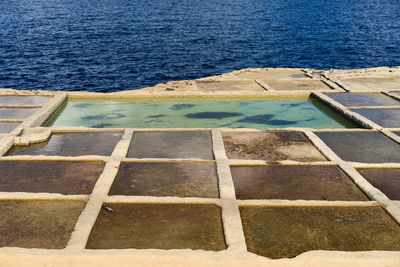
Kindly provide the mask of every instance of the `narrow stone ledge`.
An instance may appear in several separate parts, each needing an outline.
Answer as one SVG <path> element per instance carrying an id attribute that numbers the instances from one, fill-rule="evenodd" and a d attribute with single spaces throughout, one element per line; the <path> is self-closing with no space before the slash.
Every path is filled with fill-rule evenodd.
<path id="1" fill-rule="evenodd" d="M 45 104 L 41 109 L 26 120 L 19 126 L 24 127 L 31 127 L 40 126 L 48 120 L 51 116 L 67 99 L 67 93 L 58 93 L 58 94 L 54 96 L 52 100 Z"/>
<path id="2" fill-rule="evenodd" d="M 246 160 L 232 159 L 230 160 L 229 161 L 229 165 L 232 166 L 259 166 L 276 165 L 276 164 L 284 166 L 330 166 L 337 165 L 337 163 L 333 161 L 325 161 L 307 162 L 303 162 L 287 160 L 280 161 L 274 162 L 269 162 L 261 160 Z"/>
<path id="3" fill-rule="evenodd" d="M 335 110 L 344 116 L 357 123 L 361 125 L 362 127 L 372 129 L 381 129 L 382 127 L 371 121 L 365 118 L 357 113 L 351 111 L 336 101 L 321 93 L 317 92 L 313 92 L 310 97 L 314 97 L 322 102 Z"/>
<path id="4" fill-rule="evenodd" d="M 13 136 L 5 136 L 7 137 L 0 138 L 0 157 L 4 156 L 11 148 L 13 146 L 14 140 Z"/>
<path id="5" fill-rule="evenodd" d="M 105 203 L 144 203 L 175 204 L 213 204 L 222 207 L 222 200 L 217 198 L 209 198 L 187 197 L 184 198 L 180 197 L 166 197 L 144 196 L 131 196 L 115 195 L 107 196 L 103 199 Z"/>
<path id="6" fill-rule="evenodd" d="M 234 253 L 243 253 L 247 252 L 247 248 L 244 235 L 240 214 L 236 199 L 236 194 L 230 170 L 229 161 L 226 155 L 221 132 L 216 130 L 212 130 L 212 139 L 214 155 L 216 160 L 218 180 L 219 191 L 222 204 L 222 216 L 225 239 L 228 246 L 228 250 Z"/>
<path id="7" fill-rule="evenodd" d="M 221 159 L 227 159 L 224 146 L 222 137 L 221 132 L 216 130 L 212 130 L 211 132 L 212 136 L 212 140 L 214 156 L 216 160 Z"/>
<path id="8" fill-rule="evenodd" d="M 232 253 L 242 253 L 247 252 L 247 248 L 242 224 L 241 217 L 237 202 L 236 200 L 232 201 L 228 200 L 223 200 L 222 209 L 222 216 L 225 238 L 225 240 L 228 246 L 228 250 Z"/>
<path id="9" fill-rule="evenodd" d="M 93 155 L 87 156 L 54 156 L 34 155 L 13 155 L 4 157 L 6 156 L 1 157 L 1 160 L 6 161 L 8 160 L 11 161 L 17 160 L 22 161 L 30 161 L 34 160 L 43 161 L 102 161 L 106 162 L 107 161 L 109 157 L 105 156 L 97 156 Z"/>
<path id="10" fill-rule="evenodd" d="M 57 193 L 36 193 L 14 192 L 0 192 L 0 199 L 5 200 L 87 200 L 89 199 L 89 195 L 65 195 Z"/>
<path id="11" fill-rule="evenodd" d="M 22 105 L 15 104 L 11 104 L 13 105 L 0 105 L 0 108 L 41 108 L 44 106 L 42 105 L 26 105 L 20 104 Z"/>
<path id="12" fill-rule="evenodd" d="M 263 200 L 238 200 L 238 205 L 241 206 L 319 206 L 335 206 L 340 207 L 355 206 L 353 207 L 359 206 L 363 207 L 364 206 L 382 206 L 382 204 L 376 201 L 332 201 L 310 200 L 287 200 L 273 199 Z"/>
<path id="13" fill-rule="evenodd" d="M 45 127 L 52 130 L 52 133 L 66 133 L 93 132 L 120 132 L 120 133 L 124 132 L 126 128 L 96 128 L 84 127 L 64 126 L 53 126 L 51 127 Z"/>
<path id="14" fill-rule="evenodd" d="M 384 207 L 395 220 L 400 224 L 400 207 L 398 206 L 379 190 L 371 185 L 371 184 L 348 163 L 343 162 L 338 165 L 358 186 L 366 194 L 374 201 L 374 200 L 384 205 Z"/>
<path id="15" fill-rule="evenodd" d="M 347 108 L 350 110 L 357 109 L 372 109 L 376 110 L 385 109 L 400 109 L 400 106 L 352 106 Z"/>
<path id="16" fill-rule="evenodd" d="M 264 81 L 257 79 L 254 81 L 267 91 L 277 91 L 275 90 L 266 83 Z"/>
<path id="17" fill-rule="evenodd" d="M 220 197 L 223 199 L 236 199 L 234 186 L 230 171 L 229 162 L 227 159 L 223 160 L 219 159 L 221 160 L 217 160 L 217 172 L 218 176 L 219 184 Z"/>
<path id="18" fill-rule="evenodd" d="M 303 132 L 308 139 L 328 160 L 336 162 L 340 162 L 342 161 L 337 155 L 337 154 L 332 151 L 320 138 L 311 131 L 303 131 Z"/>
<path id="19" fill-rule="evenodd" d="M 388 130 L 384 129 L 380 130 L 380 132 L 384 134 L 384 135 L 388 137 L 392 140 L 400 144 L 400 136 Z"/>
<path id="20" fill-rule="evenodd" d="M 354 163 L 347 162 L 353 166 L 351 167 L 358 168 L 373 168 L 373 169 L 377 168 L 381 169 L 390 168 L 400 168 L 400 163 L 362 163 L 352 162 Z"/>
<path id="21" fill-rule="evenodd" d="M 127 130 L 121 139 L 117 144 L 112 154 L 105 165 L 103 172 L 100 176 L 92 192 L 84 210 L 79 217 L 67 246 L 66 249 L 71 250 L 75 250 L 84 249 L 91 232 L 104 201 L 105 200 L 117 174 L 120 163 L 127 153 L 133 134 L 133 130 Z"/>
<path id="22" fill-rule="evenodd" d="M 194 158 L 127 158 L 123 159 L 123 162 L 145 162 L 164 163 L 176 163 L 180 162 L 185 163 L 215 163 L 215 160 L 209 160 Z"/>
<path id="23" fill-rule="evenodd" d="M 398 95 L 391 93 L 396 91 L 382 91 L 382 93 L 388 96 L 400 101 L 400 94 Z"/>
<path id="24" fill-rule="evenodd" d="M 51 129 L 45 128 L 25 128 L 22 133 L 24 134 L 21 136 L 14 137 L 14 145 L 21 145 L 19 146 L 26 145 L 30 145 L 30 144 L 43 142 L 49 140 L 49 139 L 51 135 L 52 134 Z"/>

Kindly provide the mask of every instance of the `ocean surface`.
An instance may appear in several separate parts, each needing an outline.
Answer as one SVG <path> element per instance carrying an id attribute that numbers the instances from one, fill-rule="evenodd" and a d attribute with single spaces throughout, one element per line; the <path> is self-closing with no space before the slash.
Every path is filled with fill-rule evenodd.
<path id="1" fill-rule="evenodd" d="M 329 0 L 178 0 L 9 0 L 0 2 L 0 87 L 19 89 L 77 90 L 108 92 L 140 88 L 174 80 L 191 79 L 220 74 L 243 68 L 266 67 L 303 67 L 320 69 L 339 68 L 356 68 L 400 65 L 400 1 L 396 0 Z"/>

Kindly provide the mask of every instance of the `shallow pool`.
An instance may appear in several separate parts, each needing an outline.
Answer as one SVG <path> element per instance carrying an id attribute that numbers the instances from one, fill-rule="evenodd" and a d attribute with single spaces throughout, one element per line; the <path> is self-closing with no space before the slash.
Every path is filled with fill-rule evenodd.
<path id="1" fill-rule="evenodd" d="M 45 126 L 81 126 L 99 128 L 251 128 L 260 129 L 297 127 L 322 128 L 354 128 L 358 126 L 314 99 L 304 98 L 280 98 L 254 99 L 250 98 L 232 99 L 213 99 L 209 98 L 193 99 L 180 99 L 174 98 L 166 99 L 102 100 L 76 99 L 70 100 L 65 104 L 51 117 Z"/>

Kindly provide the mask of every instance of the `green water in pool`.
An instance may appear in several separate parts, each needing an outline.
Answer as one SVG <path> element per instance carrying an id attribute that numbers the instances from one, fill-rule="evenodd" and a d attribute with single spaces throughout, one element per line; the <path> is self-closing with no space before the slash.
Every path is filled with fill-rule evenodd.
<path id="1" fill-rule="evenodd" d="M 51 117 L 45 126 L 79 126 L 99 128 L 251 128 L 258 129 L 302 127 L 321 129 L 322 128 L 354 128 L 358 126 L 316 100 L 305 97 L 287 98 L 275 97 L 273 98 L 242 98 L 238 99 L 220 98 L 192 98 L 180 99 L 176 98 L 160 99 L 93 100 L 89 99 L 71 99 L 66 103 Z"/>

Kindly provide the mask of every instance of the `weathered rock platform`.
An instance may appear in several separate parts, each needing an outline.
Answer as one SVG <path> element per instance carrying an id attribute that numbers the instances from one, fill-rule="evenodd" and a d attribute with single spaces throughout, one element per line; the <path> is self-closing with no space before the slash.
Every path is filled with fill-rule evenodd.
<path id="1" fill-rule="evenodd" d="M 109 93 L 33 91 L 0 89 L 0 215 L 0 266 L 242 266 L 400 266 L 400 68 L 382 68 L 325 71 L 306 69 L 247 69 L 191 81 L 176 81 L 138 90 Z M 121 99 L 185 97 L 211 97 L 246 96 L 258 97 L 308 95 L 359 125 L 353 129 L 276 128 L 267 130 L 216 128 L 157 129 L 135 128 L 96 128 L 63 126 L 43 127 L 45 123 L 66 100 L 76 98 Z"/>

